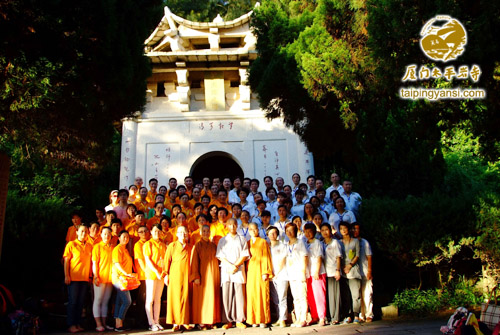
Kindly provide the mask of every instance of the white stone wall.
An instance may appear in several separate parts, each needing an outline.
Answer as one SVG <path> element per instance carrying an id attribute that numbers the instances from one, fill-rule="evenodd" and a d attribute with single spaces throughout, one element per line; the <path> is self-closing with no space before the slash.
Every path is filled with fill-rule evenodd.
<path id="1" fill-rule="evenodd" d="M 260 110 L 244 112 L 213 112 L 169 113 L 170 117 L 154 117 L 125 120 L 123 124 L 122 157 L 120 180 L 120 187 L 126 187 L 131 184 L 136 176 L 141 176 L 146 181 L 155 176 L 159 181 L 159 185 L 168 185 L 168 178 L 175 177 L 181 183 L 184 177 L 190 174 L 192 166 L 198 158 L 212 151 L 221 151 L 230 155 L 241 167 L 246 177 L 262 179 L 267 175 L 271 175 L 274 179 L 279 176 L 283 177 L 286 183 L 291 184 L 291 174 L 298 172 L 303 179 L 314 172 L 312 156 L 293 131 L 286 128 L 281 120 L 268 121 Z"/>

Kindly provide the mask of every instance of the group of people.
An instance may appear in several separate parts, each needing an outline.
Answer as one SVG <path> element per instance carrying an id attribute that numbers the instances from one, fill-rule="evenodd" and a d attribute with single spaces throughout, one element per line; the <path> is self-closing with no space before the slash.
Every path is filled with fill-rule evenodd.
<path id="1" fill-rule="evenodd" d="M 64 273 L 69 295 L 67 318 L 70 333 L 82 331 L 81 314 L 89 282 L 93 283 L 93 313 L 97 331 L 112 329 L 123 332 L 126 313 L 132 302 L 130 291 L 124 290 L 121 282 L 135 276 L 141 283 L 133 296 L 140 311 L 136 318 L 145 322 L 151 331 L 163 330 L 160 320 L 162 294 L 166 285 L 166 322 L 175 330 L 192 328 L 209 329 L 221 324 L 223 328 L 273 325 L 299 327 L 315 324 L 322 326 L 328 324 L 371 322 L 373 318 L 372 285 L 372 254 L 370 244 L 361 237 L 361 226 L 358 220 L 361 201 L 360 195 L 352 190 L 352 183 L 346 179 L 341 186 L 338 174 L 331 173 L 331 186 L 325 189 L 322 181 L 312 176 L 307 176 L 307 183 L 300 183 L 300 176 L 296 172 L 292 177 L 293 186 L 285 185 L 283 178 L 264 177 L 265 193 L 259 192 L 260 180 L 241 177 L 196 181 L 189 175 L 180 186 L 175 178 L 169 178 L 169 187 L 159 186 L 155 178 L 149 179 L 149 189 L 143 186 L 142 178 L 138 177 L 130 188 L 111 191 L 109 205 L 104 209 L 96 209 L 96 218 L 88 226 L 77 212 L 71 214 L 72 226 L 68 228 L 64 257 Z M 115 326 L 105 324 L 113 287 L 116 294 L 114 312 Z"/>

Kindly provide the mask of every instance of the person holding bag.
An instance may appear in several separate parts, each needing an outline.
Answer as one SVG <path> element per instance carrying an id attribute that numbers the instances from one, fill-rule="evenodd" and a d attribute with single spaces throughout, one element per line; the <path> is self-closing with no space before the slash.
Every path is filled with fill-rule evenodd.
<path id="1" fill-rule="evenodd" d="M 112 282 L 117 290 L 116 301 L 114 310 L 115 326 L 115 331 L 121 332 L 125 330 L 123 323 L 123 321 L 127 311 L 131 304 L 131 298 L 129 290 L 122 290 L 122 279 L 119 277 L 135 277 L 132 273 L 133 263 L 132 258 L 129 253 L 127 247 L 129 240 L 129 234 L 126 230 L 122 230 L 118 235 L 119 243 L 113 250 L 112 255 L 112 260 L 113 264 L 112 271 Z"/>
<path id="2" fill-rule="evenodd" d="M 344 261 L 345 261 L 343 269 L 343 276 L 347 278 L 351 296 L 351 302 L 352 304 L 350 312 L 354 317 L 353 323 L 359 323 L 359 315 L 361 307 L 360 289 L 361 287 L 361 276 L 358 263 L 360 251 L 359 239 L 351 237 L 351 235 L 348 222 L 341 221 L 339 224 L 339 229 L 342 236 L 343 256 Z M 344 323 L 350 323 L 352 319 L 349 315 L 344 321 Z"/>

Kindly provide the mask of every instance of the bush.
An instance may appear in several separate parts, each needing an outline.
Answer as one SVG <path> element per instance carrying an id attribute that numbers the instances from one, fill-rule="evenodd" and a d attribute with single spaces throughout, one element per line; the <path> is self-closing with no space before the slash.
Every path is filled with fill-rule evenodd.
<path id="1" fill-rule="evenodd" d="M 481 304 L 483 297 L 481 290 L 476 288 L 470 281 L 467 281 L 462 278 L 451 285 L 442 289 L 431 289 L 427 290 L 411 289 L 407 289 L 396 294 L 392 303 L 397 306 L 401 314 L 412 316 L 425 316 L 436 312 L 440 310 L 451 309 L 455 309 L 458 307 L 463 306 L 469 309 L 477 307 Z"/>

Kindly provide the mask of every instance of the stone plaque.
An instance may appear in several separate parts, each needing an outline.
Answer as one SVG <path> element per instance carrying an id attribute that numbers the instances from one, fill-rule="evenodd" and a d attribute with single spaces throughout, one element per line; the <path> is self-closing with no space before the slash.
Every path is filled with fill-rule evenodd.
<path id="1" fill-rule="evenodd" d="M 225 111 L 225 101 L 224 78 L 224 73 L 221 71 L 206 71 L 204 81 L 205 95 L 206 111 Z"/>

